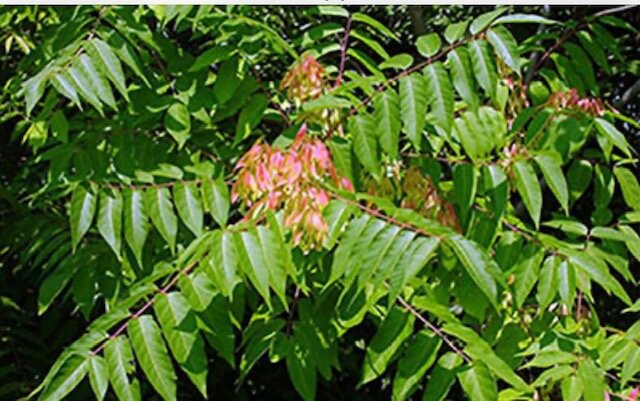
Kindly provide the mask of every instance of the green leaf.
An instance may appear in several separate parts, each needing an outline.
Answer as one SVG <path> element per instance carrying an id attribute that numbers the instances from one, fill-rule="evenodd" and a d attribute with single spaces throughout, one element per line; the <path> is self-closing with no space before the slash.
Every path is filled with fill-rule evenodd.
<path id="1" fill-rule="evenodd" d="M 233 46 L 216 46 L 209 49 L 196 58 L 192 65 L 189 69 L 189 72 L 195 72 L 200 70 L 213 64 L 218 63 L 227 59 L 237 51 Z"/>
<path id="2" fill-rule="evenodd" d="M 489 47 L 486 41 L 481 39 L 470 42 L 467 47 L 470 57 L 473 70 L 475 77 L 480 85 L 482 87 L 489 97 L 493 98 L 496 93 L 496 88 L 498 79 L 497 74 L 497 69 L 495 61 L 490 52 Z"/>
<path id="3" fill-rule="evenodd" d="M 91 225 L 96 209 L 97 200 L 95 195 L 87 190 L 82 186 L 77 186 L 73 192 L 70 204 L 70 223 L 72 243 L 73 249 L 75 250 L 80 241 L 89 229 Z"/>
<path id="4" fill-rule="evenodd" d="M 110 85 L 104 76 L 100 74 L 92 59 L 84 53 L 80 57 L 80 68 L 88 79 L 90 87 L 95 90 L 95 92 L 100 100 L 115 110 L 116 110 L 116 105 Z"/>
<path id="5" fill-rule="evenodd" d="M 271 307 L 271 303 L 269 289 L 269 267 L 267 264 L 260 239 L 254 232 L 243 232 L 235 236 L 240 264 L 243 268 L 249 279 L 259 293 L 264 299 L 267 304 Z"/>
<path id="6" fill-rule="evenodd" d="M 88 361 L 84 356 L 78 355 L 73 355 L 66 359 L 56 374 L 45 388 L 38 401 L 56 401 L 63 400 L 83 379 L 87 373 L 88 367 Z"/>
<path id="7" fill-rule="evenodd" d="M 441 39 L 437 33 L 432 33 L 425 35 L 421 36 L 417 39 L 416 44 L 418 51 L 423 57 L 428 58 L 436 54 L 440 50 L 441 44 Z"/>
<path id="8" fill-rule="evenodd" d="M 399 143 L 399 136 L 401 128 L 400 116 L 399 99 L 398 95 L 393 88 L 389 88 L 384 91 L 376 95 L 373 100 L 375 121 L 378 134 L 377 135 L 382 149 L 388 154 L 391 159 L 397 158 Z"/>
<path id="9" fill-rule="evenodd" d="M 405 254 L 392 271 L 391 286 L 389 293 L 389 298 L 390 302 L 395 302 L 395 300 L 410 279 L 417 274 L 432 256 L 440 242 L 439 238 L 433 237 L 429 238 L 419 237 L 410 244 Z M 380 249 L 372 245 L 371 249 L 375 250 Z"/>
<path id="10" fill-rule="evenodd" d="M 629 207 L 636 211 L 640 211 L 640 186 L 635 175 L 627 168 L 618 166 L 614 168 L 614 174 L 620 186 L 624 200 Z"/>
<path id="11" fill-rule="evenodd" d="M 544 251 L 536 246 L 528 246 L 525 250 L 520 262 L 515 268 L 513 272 L 515 276 L 514 295 L 516 306 L 520 307 L 524 306 L 524 302 L 537 281 L 538 280 L 540 265 L 544 256 Z"/>
<path id="12" fill-rule="evenodd" d="M 431 108 L 431 112 L 434 114 L 436 123 L 448 133 L 451 129 L 453 121 L 454 101 L 453 96 L 453 91 L 450 79 L 446 70 L 441 62 L 436 62 L 425 67 L 423 71 L 426 85 L 428 102 Z"/>
<path id="13" fill-rule="evenodd" d="M 561 384 L 562 397 L 563 401 L 579 401 L 581 398 L 583 390 L 583 386 L 581 380 L 576 376 L 570 376 L 565 378 L 564 378 Z"/>
<path id="14" fill-rule="evenodd" d="M 366 170 L 372 174 L 377 180 L 380 176 L 380 164 L 378 148 L 375 132 L 376 132 L 375 123 L 374 119 L 369 114 L 359 114 L 349 119 L 349 130 L 353 136 L 353 142 L 354 152 Z"/>
<path id="15" fill-rule="evenodd" d="M 191 230 L 196 237 L 200 237 L 202 233 L 203 219 L 203 212 L 196 184 L 192 183 L 178 182 L 173 188 L 174 200 L 178 214 L 187 227 Z"/>
<path id="16" fill-rule="evenodd" d="M 462 358 L 454 352 L 447 352 L 440 357 L 435 367 L 430 374 L 429 381 L 427 379 L 426 388 L 423 394 L 422 401 L 440 401 L 444 400 L 450 389 L 453 384 L 458 369 L 462 362 Z"/>
<path id="17" fill-rule="evenodd" d="M 201 191 L 205 210 L 209 212 L 220 227 L 226 226 L 228 218 L 230 205 L 228 187 L 222 178 L 218 178 L 214 180 L 205 180 L 201 186 Z"/>
<path id="18" fill-rule="evenodd" d="M 531 391 L 529 385 L 518 375 L 514 371 L 504 360 L 495 353 L 489 344 L 472 329 L 457 323 L 452 323 L 444 325 L 442 330 L 461 339 L 467 343 L 466 353 L 475 360 L 481 361 L 496 375 L 503 380 L 510 384 L 516 389 L 525 392 Z"/>
<path id="19" fill-rule="evenodd" d="M 306 401 L 313 401 L 315 398 L 317 384 L 316 371 L 315 367 L 311 361 L 310 357 L 306 352 L 302 351 L 300 346 L 297 343 L 291 353 L 290 351 L 286 358 L 286 364 L 288 372 L 295 389 L 302 397 Z"/>
<path id="20" fill-rule="evenodd" d="M 576 363 L 578 360 L 577 356 L 569 352 L 564 351 L 556 349 L 548 350 L 545 349 L 537 353 L 533 359 L 523 366 L 523 368 L 535 367 L 546 368 L 558 365 Z"/>
<path id="21" fill-rule="evenodd" d="M 507 127 L 503 114 L 490 107 L 482 106 L 476 111 L 468 111 L 463 113 L 460 117 L 455 119 L 454 133 L 460 141 L 464 150 L 473 160 L 481 159 L 489 155 L 495 148 L 503 143 Z"/>
<path id="22" fill-rule="evenodd" d="M 493 11 L 485 13 L 481 15 L 474 19 L 469 28 L 470 34 L 475 35 L 483 30 L 487 27 L 497 18 L 507 10 L 504 6 Z"/>
<path id="23" fill-rule="evenodd" d="M 49 72 L 45 69 L 33 77 L 24 82 L 22 86 L 24 93 L 26 104 L 26 109 L 27 115 L 29 115 L 37 103 L 44 94 L 45 89 L 46 85 L 47 73 Z"/>
<path id="24" fill-rule="evenodd" d="M 391 30 L 378 21 L 368 15 L 362 13 L 356 12 L 351 15 L 353 21 L 356 21 L 364 23 L 386 36 L 398 42 L 401 41 L 396 34 Z"/>
<path id="25" fill-rule="evenodd" d="M 568 257 L 571 264 L 582 270 L 585 274 L 604 288 L 608 293 L 612 293 L 628 305 L 631 305 L 631 300 L 619 281 L 610 273 L 607 265 L 604 261 L 586 252 L 566 248 L 559 251 Z"/>
<path id="26" fill-rule="evenodd" d="M 175 359 L 183 370 L 205 398 L 207 398 L 207 377 L 208 363 L 202 338 L 199 333 L 197 325 L 196 317 L 183 295 L 177 292 L 173 292 L 169 294 L 158 294 L 155 299 L 154 306 L 155 313 L 163 332 L 164 336 Z"/>
<path id="27" fill-rule="evenodd" d="M 389 312 L 369 344 L 367 348 L 360 384 L 365 384 L 373 380 L 379 376 L 384 372 L 406 338 L 412 333 L 413 329 L 414 317 L 398 308 L 393 307 Z"/>
<path id="28" fill-rule="evenodd" d="M 595 118 L 595 125 L 598 131 L 602 135 L 613 145 L 620 149 L 627 156 L 631 157 L 630 145 L 623 134 L 612 124 L 605 120 L 601 118 Z"/>
<path id="29" fill-rule="evenodd" d="M 101 401 L 105 397 L 109 382 L 107 366 L 105 361 L 101 356 L 93 355 L 88 359 L 90 384 L 97 400 Z"/>
<path id="30" fill-rule="evenodd" d="M 445 29 L 444 35 L 445 39 L 449 44 L 453 44 L 462 38 L 469 24 L 470 20 L 466 20 L 448 25 Z"/>
<path id="31" fill-rule="evenodd" d="M 427 99 L 424 81 L 422 75 L 414 73 L 410 75 L 400 78 L 400 87 L 399 91 L 400 101 L 400 109 L 403 126 L 403 132 L 408 136 L 415 148 L 419 150 L 422 137 L 422 133 L 425 125 L 425 119 L 427 104 Z"/>
<path id="32" fill-rule="evenodd" d="M 497 53 L 508 66 L 514 71 L 519 74 L 520 68 L 518 58 L 519 60 L 518 45 L 515 39 L 507 29 L 503 27 L 495 27 L 487 31 L 487 38 L 494 48 Z"/>
<path id="33" fill-rule="evenodd" d="M 124 200 L 124 232 L 126 240 L 134 254 L 139 265 L 142 266 L 142 255 L 143 249 L 149 230 L 149 219 L 144 204 L 144 194 L 141 190 L 127 188 L 123 190 Z"/>
<path id="34" fill-rule="evenodd" d="M 168 189 L 163 187 L 155 187 L 147 190 L 145 194 L 147 209 L 154 225 L 158 230 L 161 235 L 169 245 L 172 252 L 174 251 L 178 226 L 177 217 L 174 212 L 170 193 Z"/>
<path id="35" fill-rule="evenodd" d="M 164 120 L 166 129 L 178 144 L 178 148 L 182 148 L 188 137 L 190 132 L 191 126 L 190 114 L 186 106 L 181 103 L 175 103 L 168 108 Z"/>
<path id="36" fill-rule="evenodd" d="M 134 373 L 133 354 L 129 342 L 125 336 L 119 336 L 108 341 L 105 350 L 105 358 L 109 373 L 109 379 L 117 397 L 121 401 L 141 401 L 139 382 L 134 378 L 130 383 L 128 375 Z"/>
<path id="37" fill-rule="evenodd" d="M 398 363 L 398 368 L 393 381 L 393 400 L 406 400 L 417 388 L 418 384 L 423 378 L 426 372 L 434 363 L 442 342 L 442 340 L 433 334 L 425 331 L 420 331 L 416 335 Z"/>
<path id="38" fill-rule="evenodd" d="M 468 104 L 471 109 L 476 109 L 478 106 L 478 99 L 476 93 L 476 86 L 475 81 L 472 75 L 468 53 L 466 48 L 462 47 L 458 47 L 448 53 L 448 63 L 451 73 L 453 84 L 456 90 L 464 101 Z"/>
<path id="39" fill-rule="evenodd" d="M 466 216 L 468 215 L 473 204 L 476 193 L 477 185 L 476 171 L 474 167 L 471 163 L 462 163 L 455 166 L 453 172 L 453 181 L 456 198 L 456 202 L 460 208 L 462 216 Z"/>
<path id="40" fill-rule="evenodd" d="M 238 267 L 238 263 L 236 250 L 232 234 L 225 231 L 215 231 L 212 237 L 212 245 L 213 252 L 211 252 L 208 261 L 206 272 L 223 295 L 227 297 L 231 297 L 234 288 L 240 281 L 237 275 Z"/>
<path id="41" fill-rule="evenodd" d="M 583 390 L 583 394 L 585 401 L 602 401 L 606 390 L 606 385 L 604 381 L 604 374 L 595 365 L 591 360 L 586 360 L 578 364 L 577 375 L 582 383 Z"/>
<path id="42" fill-rule="evenodd" d="M 73 85 L 67 71 L 66 70 L 59 73 L 54 76 L 52 81 L 51 81 L 56 90 L 69 99 L 75 104 L 82 110 L 77 91 Z"/>
<path id="43" fill-rule="evenodd" d="M 513 169 L 515 181 L 515 186 L 521 196 L 526 208 L 530 215 L 537 229 L 539 227 L 540 217 L 542 206 L 542 195 L 540 185 L 534 170 L 530 163 L 521 160 L 514 163 L 513 165 Z"/>
<path id="44" fill-rule="evenodd" d="M 550 255 L 544 262 L 540 274 L 537 290 L 536 298 L 539 303 L 540 310 L 545 310 L 551 303 L 556 293 L 558 286 L 558 276 L 557 272 L 560 262 L 560 258 L 554 255 Z"/>
<path id="45" fill-rule="evenodd" d="M 497 19 L 491 24 L 493 26 L 502 24 L 513 23 L 522 23 L 543 24 L 547 25 L 554 24 L 559 24 L 560 22 L 553 20 L 534 14 L 529 14 L 516 13 L 504 16 Z"/>
<path id="46" fill-rule="evenodd" d="M 462 388 L 471 401 L 494 401 L 498 399 L 497 385 L 489 370 L 482 364 L 473 364 L 473 366 L 457 374 L 459 380 Z"/>
<path id="47" fill-rule="evenodd" d="M 557 200 L 564 210 L 567 215 L 569 214 L 569 210 L 568 206 L 569 202 L 569 195 L 567 183 L 561 167 L 561 162 L 549 155 L 544 154 L 540 154 L 534 157 L 546 181 Z"/>
<path id="48" fill-rule="evenodd" d="M 413 58 L 410 54 L 403 53 L 391 57 L 380 64 L 379 67 L 381 70 L 391 68 L 398 70 L 404 70 L 410 67 L 413 63 Z"/>
<path id="49" fill-rule="evenodd" d="M 484 251 L 475 243 L 459 235 L 452 235 L 447 242 L 451 246 L 462 265 L 477 286 L 487 297 L 492 304 L 496 307 L 497 293 L 496 283 L 490 273 L 489 259 Z"/>
<path id="50" fill-rule="evenodd" d="M 98 90 L 82 63 L 72 65 L 67 70 L 73 82 L 74 86 L 82 97 L 97 109 L 101 115 L 103 114 L 101 103 L 97 95 Z"/>
<path id="51" fill-rule="evenodd" d="M 137 359 L 142 369 L 154 388 L 162 397 L 165 401 L 176 400 L 176 376 L 165 345 L 163 341 L 161 331 L 157 324 L 151 316 L 144 315 L 133 319 L 129 322 L 128 329 L 128 333 Z"/>
<path id="52" fill-rule="evenodd" d="M 103 74 L 107 76 L 124 98 L 128 100 L 128 94 L 124 75 L 121 64 L 115 53 L 107 43 L 99 39 L 95 38 L 85 44 L 85 46 L 90 56 Z"/>
<path id="53" fill-rule="evenodd" d="M 119 259 L 120 257 L 122 226 L 122 195 L 117 191 L 101 191 L 99 203 L 100 205 L 97 221 L 97 227 L 99 232 L 114 252 Z"/>

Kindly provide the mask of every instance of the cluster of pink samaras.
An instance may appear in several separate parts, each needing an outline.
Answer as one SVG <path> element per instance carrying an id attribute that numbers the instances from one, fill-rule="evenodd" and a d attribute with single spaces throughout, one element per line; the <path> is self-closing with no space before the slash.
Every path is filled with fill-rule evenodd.
<path id="1" fill-rule="evenodd" d="M 594 116 L 600 116 L 604 114 L 605 108 L 601 100 L 587 97 L 581 98 L 578 92 L 575 88 L 573 88 L 565 92 L 557 92 L 552 94 L 547 101 L 547 105 L 548 105 L 558 108 L 567 108 L 578 109 Z"/>
<path id="2" fill-rule="evenodd" d="M 249 211 L 252 217 L 256 217 L 267 210 L 282 210 L 284 214 L 284 224 L 291 232 L 294 245 L 299 245 L 305 250 L 321 247 L 328 230 L 328 225 L 322 213 L 330 200 L 330 193 L 323 188 L 321 184 L 330 184 L 342 189 L 353 191 L 352 184 L 345 178 L 339 176 L 334 166 L 328 149 L 321 140 L 306 135 L 306 125 L 303 125 L 292 144 L 286 149 L 275 148 L 264 142 L 258 142 L 240 159 L 235 168 L 237 177 L 232 189 L 232 198 L 234 202 L 240 200 Z"/>
<path id="3" fill-rule="evenodd" d="M 306 55 L 303 59 L 289 70 L 281 82 L 280 89 L 287 89 L 287 93 L 288 97 L 297 101 L 302 102 L 309 100 L 318 98 L 322 94 L 325 83 L 324 77 L 325 73 L 324 68 L 318 63 L 314 57 L 310 55 Z"/>

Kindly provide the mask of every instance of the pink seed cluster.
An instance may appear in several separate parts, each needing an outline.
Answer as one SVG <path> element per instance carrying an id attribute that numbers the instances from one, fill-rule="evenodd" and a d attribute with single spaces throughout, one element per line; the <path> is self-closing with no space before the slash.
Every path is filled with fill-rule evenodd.
<path id="1" fill-rule="evenodd" d="M 547 101 L 548 105 L 558 108 L 569 108 L 578 109 L 594 116 L 601 116 L 604 114 L 605 110 L 603 103 L 599 99 L 586 97 L 580 98 L 578 91 L 574 88 L 573 88 L 565 92 L 557 92 L 552 94 Z"/>
<path id="2" fill-rule="evenodd" d="M 321 140 L 306 135 L 306 125 L 303 125 L 289 149 L 281 149 L 259 141 L 240 159 L 235 168 L 237 177 L 232 189 L 232 198 L 234 202 L 240 200 L 244 207 L 248 208 L 252 217 L 256 217 L 267 210 L 283 210 L 285 226 L 291 230 L 293 243 L 306 251 L 321 247 L 329 228 L 322 214 L 330 199 L 328 192 L 322 188 L 322 183 L 332 184 L 341 189 L 353 190 L 351 183 L 345 178 L 339 176 L 333 164 L 329 151 Z"/>
<path id="3" fill-rule="evenodd" d="M 321 64 L 319 64 L 313 56 L 307 55 L 298 63 L 289 70 L 281 82 L 280 89 L 287 89 L 287 94 L 289 98 L 302 103 L 308 100 L 315 99 L 322 95 L 324 87 L 324 79 L 325 71 Z"/>

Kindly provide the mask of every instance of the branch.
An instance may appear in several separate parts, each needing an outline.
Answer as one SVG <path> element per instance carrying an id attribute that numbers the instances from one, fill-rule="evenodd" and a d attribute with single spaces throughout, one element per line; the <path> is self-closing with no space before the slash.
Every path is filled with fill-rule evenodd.
<path id="1" fill-rule="evenodd" d="M 154 304 L 156 298 L 154 293 L 153 296 L 139 309 L 128 317 L 125 322 L 118 327 L 113 333 L 109 335 L 107 339 L 102 342 L 98 347 L 91 351 L 91 356 L 96 355 L 104 349 L 110 340 L 115 338 L 126 330 L 131 320 L 139 317 Z M 160 289 L 157 293 L 166 293 L 176 284 L 180 276 L 188 274 L 196 265 L 200 260 L 195 260 L 177 273 L 169 282 L 169 283 Z"/>
<path id="2" fill-rule="evenodd" d="M 399 295 L 397 299 L 402 306 L 419 320 L 422 324 L 433 332 L 445 342 L 449 348 L 464 359 L 467 363 L 471 363 L 471 359 L 460 349 L 443 333 L 441 329 L 431 323 L 424 317 L 410 304 L 401 297 Z"/>
<path id="3" fill-rule="evenodd" d="M 342 79 L 344 71 L 346 59 L 346 55 L 352 20 L 352 16 L 350 14 L 346 23 L 345 29 L 345 33 L 343 38 L 341 41 L 341 54 L 338 74 L 334 88 L 336 88 L 340 86 L 342 82 Z"/>

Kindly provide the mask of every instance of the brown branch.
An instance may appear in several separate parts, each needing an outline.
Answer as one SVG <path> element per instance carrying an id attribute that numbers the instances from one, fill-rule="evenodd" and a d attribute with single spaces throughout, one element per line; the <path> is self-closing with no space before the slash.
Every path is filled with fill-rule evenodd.
<path id="1" fill-rule="evenodd" d="M 345 31 L 343 39 L 341 41 L 341 47 L 340 45 L 341 52 L 339 68 L 338 75 L 335 84 L 334 88 L 341 86 L 346 60 L 346 56 L 352 20 L 352 16 L 349 14 L 345 27 Z"/>
<path id="2" fill-rule="evenodd" d="M 351 110 L 351 115 L 356 114 L 359 110 L 370 102 L 376 94 L 386 89 L 389 85 L 403 77 L 408 75 L 440 59 L 456 48 L 480 37 L 484 32 L 460 40 L 448 46 L 432 57 L 428 58 L 422 62 L 415 65 L 401 72 L 395 76 L 388 79 L 377 87 L 372 95 L 367 96 L 360 104 Z"/>
<path id="3" fill-rule="evenodd" d="M 135 312 L 129 315 L 124 323 L 119 326 L 113 333 L 109 335 L 107 339 L 102 342 L 98 347 L 91 351 L 91 356 L 96 355 L 104 349 L 110 340 L 115 338 L 126 330 L 131 320 L 139 317 L 155 303 L 155 293 L 154 296 L 147 301 L 144 305 Z M 160 289 L 157 293 L 167 293 L 177 282 L 181 275 L 187 275 L 196 265 L 200 260 L 195 260 L 177 273 L 169 282 L 169 283 Z"/>
<path id="4" fill-rule="evenodd" d="M 413 315 L 426 327 L 433 332 L 439 337 L 446 343 L 448 347 L 461 357 L 468 363 L 471 363 L 471 359 L 459 348 L 443 333 L 441 329 L 431 323 L 423 316 L 410 304 L 405 300 L 402 297 L 398 296 L 397 299 L 400 304 L 408 311 Z"/>

